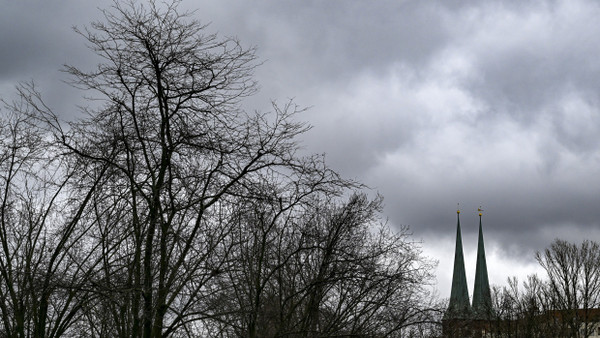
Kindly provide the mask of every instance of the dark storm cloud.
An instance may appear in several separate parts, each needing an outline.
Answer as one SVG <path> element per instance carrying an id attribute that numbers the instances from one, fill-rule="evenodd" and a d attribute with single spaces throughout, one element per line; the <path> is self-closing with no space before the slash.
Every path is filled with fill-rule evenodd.
<path id="1" fill-rule="evenodd" d="M 423 5 L 417 2 L 382 1 L 367 4 L 361 1 L 332 2 L 312 1 L 259 1 L 244 3 L 233 1 L 207 2 L 198 13 L 200 17 L 205 14 L 213 29 L 225 34 L 238 36 L 244 44 L 258 45 L 260 57 L 268 62 L 257 72 L 266 81 L 261 81 L 264 95 L 276 98 L 299 97 L 305 91 L 318 85 L 321 93 L 339 89 L 367 69 L 383 75 L 389 65 L 399 60 L 421 66 L 447 37 L 435 5 Z M 315 102 L 304 102 L 308 106 Z"/>
<path id="2" fill-rule="evenodd" d="M 65 1 L 61 2 L 51 1 L 5 1 L 3 5 L 0 24 L 1 33 L 0 38 L 1 47 L 0 52 L 0 76 L 4 81 L 8 78 L 19 79 L 25 75 L 58 70 L 63 63 L 73 59 L 73 52 L 80 56 L 78 52 L 84 49 L 70 28 L 77 23 L 81 24 L 81 16 L 77 14 L 82 10 L 88 18 L 90 9 L 80 6 L 74 1 Z"/>
<path id="3" fill-rule="evenodd" d="M 101 16 L 96 6 L 106 6 L 111 2 L 107 1 L 84 2 L 72 0 L 58 1 L 44 1 L 27 0 L 23 1 L 3 1 L 0 17 L 0 96 L 8 100 L 15 94 L 14 86 L 21 82 L 33 81 L 51 106 L 63 115 L 76 116 L 76 105 L 83 103 L 80 98 L 82 93 L 61 82 L 67 80 L 68 76 L 60 71 L 65 63 L 89 67 L 93 65 L 94 57 L 88 52 L 83 39 L 74 32 L 72 28 L 88 24 Z"/>
<path id="4" fill-rule="evenodd" d="M 25 11 L 31 11 L 18 2 L 5 2 L 3 6 L 2 20 L 0 22 L 0 28 L 2 32 L 0 36 L 0 61 L 0 75 L 3 79 L 19 77 L 24 73 L 35 72 L 40 69 L 46 70 L 48 66 L 60 59 L 56 57 L 64 47 L 56 28 L 51 21 L 52 15 L 48 16 L 48 5 L 41 5 L 40 11 L 23 15 Z"/>
<path id="5" fill-rule="evenodd" d="M 283 102 L 292 97 L 298 105 L 313 107 L 301 116 L 315 126 L 303 140 L 307 152 L 325 152 L 331 166 L 348 176 L 360 179 L 386 196 L 385 214 L 393 225 L 409 224 L 417 237 L 425 239 L 424 251 L 440 261 L 440 284 L 446 283 L 451 270 L 446 268 L 453 245 L 456 203 L 463 205 L 465 252 L 474 257 L 477 226 L 476 207 L 482 205 L 485 210 L 484 223 L 490 261 L 500 267 L 492 273 L 493 282 L 501 283 L 508 274 L 532 271 L 533 251 L 542 249 L 558 236 L 577 242 L 585 238 L 599 239 L 600 201 L 600 58 L 600 4 L 594 1 L 288 1 L 183 1 L 184 8 L 198 9 L 194 17 L 209 25 L 208 31 L 239 38 L 243 46 L 257 46 L 260 59 L 267 61 L 255 71 L 263 91 L 243 104 L 248 109 L 269 110 L 270 98 Z M 55 85 L 66 76 L 58 72 L 64 62 L 91 68 L 93 59 L 70 26 L 86 24 L 100 16 L 94 5 L 76 1 L 4 2 L 0 19 L 0 84 L 3 97 L 15 82 L 34 78 L 41 83 L 46 96 L 61 109 L 76 105 L 80 94 Z"/>
<path id="6" fill-rule="evenodd" d="M 320 8 L 330 20 L 304 20 L 312 24 L 304 28 L 296 22 L 279 21 L 282 28 L 271 32 L 269 48 L 278 52 L 276 64 L 268 63 L 279 82 L 272 92 L 291 95 L 315 107 L 307 114 L 315 127 L 306 141 L 312 151 L 326 151 L 331 164 L 347 175 L 360 178 L 386 195 L 386 213 L 393 224 L 410 224 L 416 235 L 435 247 L 441 241 L 452 241 L 455 223 L 453 213 L 455 203 L 460 202 L 473 213 L 478 205 L 486 207 L 486 234 L 490 248 L 507 260 L 528 264 L 533 261 L 533 253 L 545 247 L 557 236 L 578 242 L 598 228 L 600 193 L 599 115 L 598 52 L 600 27 L 595 19 L 600 13 L 596 3 L 579 1 L 543 2 L 488 2 L 456 5 L 404 3 L 388 10 L 363 6 L 363 15 L 351 5 L 337 11 L 340 16 L 330 15 L 327 8 Z M 476 221 L 462 229 L 472 238 L 477 230 Z M 296 43 L 277 45 L 276 41 L 286 41 L 284 35 Z M 377 21 L 377 25 L 368 26 L 361 20 Z M 306 8 L 300 18 L 309 18 Z M 356 22 L 345 25 L 347 17 Z"/>

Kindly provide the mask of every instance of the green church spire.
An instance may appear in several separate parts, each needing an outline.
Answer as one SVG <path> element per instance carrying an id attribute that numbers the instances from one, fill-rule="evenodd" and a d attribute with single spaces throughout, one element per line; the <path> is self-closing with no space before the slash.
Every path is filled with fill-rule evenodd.
<path id="1" fill-rule="evenodd" d="M 457 210 L 457 226 L 456 243 L 454 265 L 451 294 L 448 308 L 444 316 L 444 319 L 467 319 L 470 315 L 470 308 L 468 290 L 466 278 L 461 234 L 460 221 L 459 215 L 461 211 Z"/>
<path id="2" fill-rule="evenodd" d="M 490 319 L 492 312 L 492 306 L 490 290 L 485 253 L 484 242 L 481 217 L 482 218 L 481 209 L 478 209 L 479 213 L 479 233 L 477 257 L 475 282 L 473 296 L 473 301 L 472 305 L 473 315 L 475 319 Z"/>

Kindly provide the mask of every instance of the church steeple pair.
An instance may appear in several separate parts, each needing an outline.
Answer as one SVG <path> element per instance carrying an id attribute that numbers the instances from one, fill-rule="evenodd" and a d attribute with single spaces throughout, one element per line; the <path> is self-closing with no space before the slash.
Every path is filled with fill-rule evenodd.
<path id="1" fill-rule="evenodd" d="M 492 309 L 491 296 L 488 277 L 481 218 L 481 209 L 478 209 L 479 213 L 479 233 L 477 259 L 472 307 L 469 303 L 468 289 L 466 279 L 460 222 L 460 210 L 457 210 L 457 229 L 455 255 L 451 294 L 448 308 L 443 319 L 479 319 L 481 320 L 490 319 Z"/>

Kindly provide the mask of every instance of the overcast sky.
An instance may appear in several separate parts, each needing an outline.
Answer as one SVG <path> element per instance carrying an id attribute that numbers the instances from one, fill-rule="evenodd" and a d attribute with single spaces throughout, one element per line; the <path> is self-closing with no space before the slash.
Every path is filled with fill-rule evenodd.
<path id="1" fill-rule="evenodd" d="M 391 225 L 410 225 L 415 240 L 422 240 L 425 254 L 439 261 L 437 276 L 440 296 L 449 297 L 456 222 L 456 206 L 460 203 L 467 276 L 472 294 L 477 240 L 477 206 L 482 206 L 490 282 L 502 286 L 509 275 L 523 276 L 539 270 L 532 255 L 558 237 L 579 243 L 584 239 L 600 240 L 600 19 L 600 1 L 355 1 L 349 0 L 311 1 L 183 1 L 183 8 L 197 9 L 196 18 L 209 25 L 208 31 L 239 38 L 245 46 L 256 46 L 263 64 L 255 73 L 262 90 L 243 104 L 249 110 L 268 110 L 271 98 L 282 103 L 291 98 L 300 106 L 311 108 L 301 117 L 315 127 L 302 139 L 307 152 L 325 153 L 329 165 L 346 176 L 362 181 L 385 196 L 385 214 Z M 70 27 L 84 25 L 100 16 L 96 6 L 107 7 L 108 1 L 50 0 L 0 1 L 0 95 L 9 98 L 17 81 L 35 80 L 49 103 L 65 116 L 75 116 L 80 94 L 60 82 L 68 77 L 59 71 L 63 63 L 92 67 L 93 56 Z"/>

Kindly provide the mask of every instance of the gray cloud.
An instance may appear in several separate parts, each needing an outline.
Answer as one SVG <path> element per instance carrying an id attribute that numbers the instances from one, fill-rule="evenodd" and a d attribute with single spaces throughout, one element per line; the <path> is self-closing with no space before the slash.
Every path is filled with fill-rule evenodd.
<path id="1" fill-rule="evenodd" d="M 207 31 L 238 37 L 244 46 L 256 45 L 264 64 L 255 71 L 263 90 L 244 104 L 249 109 L 269 110 L 270 98 L 283 102 L 292 97 L 300 106 L 312 106 L 302 117 L 315 126 L 303 140 L 307 152 L 326 152 L 330 166 L 379 190 L 386 198 L 386 214 L 393 225 L 409 224 L 417 237 L 425 239 L 424 250 L 446 265 L 445 257 L 452 254 L 438 248 L 453 249 L 456 203 L 463 205 L 465 244 L 468 255 L 473 253 L 477 224 L 475 209 L 481 204 L 485 210 L 484 227 L 492 261 L 511 271 L 493 272 L 498 276 L 531 270 L 534 251 L 542 249 L 558 236 L 575 241 L 598 238 L 600 206 L 600 79 L 600 22 L 600 5 L 593 1 L 382 1 L 374 2 L 352 1 L 203 1 L 195 15 L 203 22 L 212 22 Z M 0 30 L 11 33 L 0 36 L 0 95 L 5 96 L 13 82 L 36 77 L 49 100 L 61 110 L 72 112 L 80 94 L 69 90 L 57 82 L 65 76 L 57 71 L 64 62 L 89 67 L 94 61 L 83 45 L 83 40 L 69 30 L 72 25 L 83 25 L 100 16 L 93 6 L 75 1 L 32 1 L 6 3 L 0 16 Z M 447 281 L 450 270 L 440 266 L 440 283 Z M 183 1 L 184 8 L 195 9 L 195 2 Z"/>

